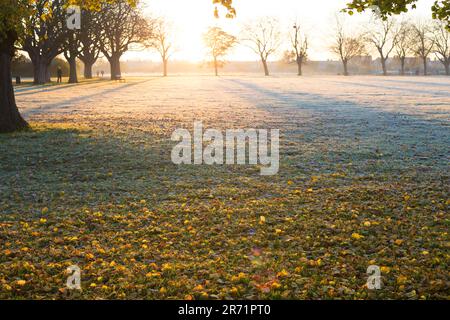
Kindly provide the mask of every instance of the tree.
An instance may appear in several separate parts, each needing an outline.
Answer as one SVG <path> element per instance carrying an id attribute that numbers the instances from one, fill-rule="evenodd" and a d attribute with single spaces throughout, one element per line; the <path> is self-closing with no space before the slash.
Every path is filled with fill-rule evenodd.
<path id="1" fill-rule="evenodd" d="M 351 14 L 353 14 L 355 10 L 358 12 L 369 10 L 378 10 L 382 18 L 386 18 L 391 15 L 400 13 L 407 12 L 410 8 L 415 9 L 417 0 L 382 0 L 384 1 L 376 0 L 353 0 L 347 4 L 347 8 L 343 11 L 347 11 Z M 450 31 L 450 0 L 436 0 L 433 6 L 432 5 L 433 18 L 438 19 L 442 21 L 446 24 L 446 28 Z"/>
<path id="2" fill-rule="evenodd" d="M 1 8 L 0 13 L 0 132 L 11 132 L 17 130 L 23 129 L 28 127 L 28 123 L 23 119 L 19 112 L 15 101 L 14 92 L 11 75 L 11 67 L 12 59 L 15 54 L 15 44 L 23 30 L 23 25 L 18 23 L 21 19 L 29 14 L 28 0 L 11 1 L 9 0 L 0 0 L 0 4 Z"/>
<path id="3" fill-rule="evenodd" d="M 75 30 L 68 32 L 65 40 L 64 47 L 64 56 L 69 64 L 69 83 L 78 83 L 77 69 L 77 65 L 76 60 L 79 55 L 81 51 L 80 49 L 80 45 L 79 32 Z"/>
<path id="4" fill-rule="evenodd" d="M 112 3 L 105 3 L 99 15 L 99 22 L 101 27 L 100 40 L 99 42 L 101 51 L 110 64 L 111 76 L 111 80 L 115 80 L 121 77 L 121 73 L 120 60 L 123 54 L 129 50 L 131 46 L 141 44 L 148 40 L 151 36 L 152 31 L 148 24 L 148 20 L 143 17 L 138 7 L 132 6 L 125 0 L 117 0 Z"/>
<path id="5" fill-rule="evenodd" d="M 210 27 L 204 35 L 204 41 L 206 46 L 209 50 L 209 53 L 213 59 L 213 62 L 215 71 L 215 75 L 218 76 L 219 60 L 220 58 L 225 56 L 229 51 L 236 43 L 237 41 L 236 37 L 227 33 L 218 27 Z"/>
<path id="6" fill-rule="evenodd" d="M 265 17 L 244 26 L 244 31 L 243 40 L 260 58 L 263 65 L 265 75 L 268 76 L 270 75 L 267 62 L 270 55 L 274 54 L 278 49 L 281 43 L 281 34 L 279 30 L 279 25 L 278 20 L 270 17 Z"/>
<path id="7" fill-rule="evenodd" d="M 84 66 L 84 79 L 92 79 L 93 76 L 92 71 L 93 66 L 99 58 L 100 51 L 99 44 L 99 38 L 98 36 L 101 32 L 100 26 L 97 19 L 98 13 L 94 11 L 84 9 L 82 12 L 82 20 L 83 26 L 79 32 L 79 37 L 81 48 L 78 58 L 83 62 Z"/>
<path id="8" fill-rule="evenodd" d="M 344 73 L 345 77 L 349 75 L 348 68 L 348 64 L 350 60 L 365 53 L 365 49 L 364 42 L 362 36 L 353 36 L 349 35 L 345 29 L 343 22 L 337 16 L 336 21 L 335 40 L 331 47 L 332 52 L 336 54 L 340 59 L 343 65 Z"/>
<path id="9" fill-rule="evenodd" d="M 290 38 L 293 49 L 293 54 L 298 67 L 298 76 L 302 76 L 302 66 L 305 62 L 307 58 L 308 44 L 308 38 L 306 34 L 302 32 L 301 26 L 296 22 L 293 27 L 293 32 L 290 33 Z"/>
<path id="10" fill-rule="evenodd" d="M 435 43 L 430 23 L 426 22 L 415 22 L 412 27 L 413 33 L 414 41 L 411 47 L 411 51 L 418 57 L 422 60 L 423 64 L 424 71 L 423 72 L 426 77 L 428 68 L 427 61 L 430 54 L 433 50 Z"/>
<path id="11" fill-rule="evenodd" d="M 410 36 L 412 32 L 412 28 L 409 22 L 403 20 L 400 24 L 396 31 L 395 42 L 395 52 L 400 62 L 401 66 L 401 72 L 400 70 L 401 75 L 405 75 L 405 64 L 406 58 L 410 50 L 411 44 L 411 40 Z"/>
<path id="12" fill-rule="evenodd" d="M 50 76 L 49 67 L 53 59 L 64 51 L 64 44 L 66 35 L 65 20 L 66 16 L 64 6 L 65 0 L 36 0 L 29 5 L 29 15 L 24 19 L 26 29 L 21 41 L 22 45 L 20 49 L 27 52 L 33 64 L 34 70 L 34 84 L 43 84 L 50 81 Z"/>
<path id="13" fill-rule="evenodd" d="M 387 76 L 387 68 L 386 63 L 389 58 L 389 56 L 394 49 L 397 41 L 397 34 L 395 28 L 396 24 L 395 20 L 391 18 L 387 18 L 386 20 L 376 19 L 373 23 L 369 25 L 369 30 L 365 33 L 364 38 L 365 42 L 374 47 L 377 51 L 380 57 L 381 66 L 382 66 L 383 75 Z"/>
<path id="14" fill-rule="evenodd" d="M 157 50 L 161 57 L 163 66 L 163 75 L 165 78 L 168 74 L 168 62 L 174 51 L 173 43 L 171 37 L 170 26 L 164 18 L 158 18 L 154 23 L 154 33 L 151 45 L 153 47 Z"/>
<path id="15" fill-rule="evenodd" d="M 435 54 L 440 62 L 444 65 L 445 71 L 447 76 L 450 75 L 450 31 L 447 30 L 445 24 L 441 22 L 435 23 L 434 30 Z"/>

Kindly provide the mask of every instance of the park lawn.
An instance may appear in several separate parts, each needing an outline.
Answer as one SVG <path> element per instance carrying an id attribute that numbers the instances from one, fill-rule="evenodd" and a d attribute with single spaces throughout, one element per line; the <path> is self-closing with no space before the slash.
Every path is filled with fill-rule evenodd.
<path id="1" fill-rule="evenodd" d="M 173 114 L 153 114 L 146 122 L 139 109 L 129 117 L 99 112 L 90 118 L 78 110 L 63 115 L 53 112 L 32 114 L 32 131 L 0 135 L 0 299 L 79 299 L 334 299 L 338 298 L 355 299 L 449 299 L 448 234 L 449 183 L 445 150 L 448 145 L 448 129 L 433 135 L 422 127 L 424 120 L 411 117 L 409 123 L 395 123 L 396 141 L 381 138 L 372 131 L 361 129 L 361 118 L 337 119 L 327 133 L 317 123 L 330 115 L 321 114 L 304 120 L 302 128 L 275 113 L 239 104 L 234 114 L 255 111 L 250 118 L 229 116 L 230 124 L 242 127 L 276 123 L 282 127 L 282 138 L 280 175 L 270 177 L 261 177 L 257 166 L 175 166 L 170 160 L 170 134 L 175 127 L 192 128 L 191 115 L 180 117 Z M 81 267 L 82 292 L 66 289 L 66 268 L 72 265 Z M 368 290 L 366 269 L 371 265 L 381 266 L 383 286 L 381 290 Z M 219 111 L 201 110 L 204 122 L 220 127 Z M 376 133 L 382 130 L 377 125 L 392 116 L 384 111 L 382 120 L 373 120 Z M 132 94 L 136 96 L 136 90 L 150 90 L 146 84 L 137 84 Z M 360 132 L 360 141 L 347 137 L 348 132 Z M 337 133 L 346 138 L 337 143 L 332 134 Z M 422 126 L 414 128 L 415 136 L 410 136 L 411 123 Z M 293 115 L 299 112 L 292 106 L 285 106 Z M 307 106 L 301 116 L 316 111 Z"/>

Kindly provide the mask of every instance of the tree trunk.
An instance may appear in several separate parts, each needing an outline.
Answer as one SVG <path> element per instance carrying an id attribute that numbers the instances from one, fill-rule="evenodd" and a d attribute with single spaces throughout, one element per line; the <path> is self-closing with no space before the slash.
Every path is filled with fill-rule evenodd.
<path id="1" fill-rule="evenodd" d="M 46 68 L 46 83 L 51 83 L 51 63 L 49 63 Z"/>
<path id="2" fill-rule="evenodd" d="M 401 65 L 401 75 L 404 76 L 405 74 L 405 59 L 406 59 L 405 57 L 401 57 L 400 59 Z"/>
<path id="3" fill-rule="evenodd" d="M 449 76 L 450 76 L 450 59 L 444 64 L 446 75 Z"/>
<path id="4" fill-rule="evenodd" d="M 382 57 L 380 60 L 381 61 L 383 74 L 385 76 L 387 76 L 387 70 L 386 61 L 387 59 Z"/>
<path id="5" fill-rule="evenodd" d="M 165 59 L 163 61 L 163 76 L 166 77 L 167 77 L 168 73 L 168 61 L 169 60 Z"/>
<path id="6" fill-rule="evenodd" d="M 264 70 L 265 76 L 269 76 L 270 75 L 267 62 L 265 58 L 261 58 Z"/>
<path id="7" fill-rule="evenodd" d="M 344 60 L 341 62 L 343 62 L 344 74 L 344 76 L 348 76 L 349 75 L 348 70 L 348 61 Z"/>
<path id="8" fill-rule="evenodd" d="M 34 77 L 34 84 L 38 85 L 48 83 L 50 79 L 49 64 L 44 61 L 40 59 L 37 60 L 39 61 L 34 61 L 33 63 Z"/>
<path id="9" fill-rule="evenodd" d="M 424 72 L 424 76 L 427 76 L 427 57 L 424 57 L 423 60 Z"/>
<path id="10" fill-rule="evenodd" d="M 94 63 L 92 63 L 89 61 L 84 61 L 84 78 L 87 79 L 92 79 L 93 77 L 92 68 Z"/>
<path id="11" fill-rule="evenodd" d="M 0 41 L 0 133 L 11 132 L 29 127 L 27 123 L 20 114 L 15 101 L 11 72 L 11 63 L 14 50 L 14 44 L 16 37 L 13 32 L 6 32 L 6 36 L 3 41 Z"/>
<path id="12" fill-rule="evenodd" d="M 217 59 L 218 58 L 214 57 L 214 64 L 215 72 L 215 76 L 216 76 L 220 75 L 218 73 L 218 64 Z"/>
<path id="13" fill-rule="evenodd" d="M 297 60 L 298 72 L 298 76 L 302 76 L 302 66 L 303 62 L 301 58 L 298 58 Z"/>
<path id="14" fill-rule="evenodd" d="M 116 55 L 114 55 L 109 59 L 111 74 L 111 80 L 116 80 L 120 79 L 121 75 L 120 56 Z"/>
<path id="15" fill-rule="evenodd" d="M 68 61 L 70 69 L 69 74 L 69 83 L 78 83 L 77 71 L 76 58 L 69 58 Z"/>

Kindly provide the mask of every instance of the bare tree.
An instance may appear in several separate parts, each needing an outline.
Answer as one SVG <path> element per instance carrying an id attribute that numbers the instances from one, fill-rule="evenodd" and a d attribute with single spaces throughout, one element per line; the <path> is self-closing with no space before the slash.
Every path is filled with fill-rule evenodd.
<path id="1" fill-rule="evenodd" d="M 410 51 L 411 45 L 411 39 L 412 27 L 410 23 L 406 21 L 404 21 L 399 24 L 399 26 L 396 30 L 395 45 L 395 52 L 396 56 L 399 60 L 401 65 L 401 72 L 400 70 L 401 75 L 405 75 L 405 64 L 407 55 Z"/>
<path id="2" fill-rule="evenodd" d="M 450 75 L 450 32 L 447 28 L 446 24 L 443 22 L 436 22 L 434 30 L 435 54 L 440 62 L 444 65 L 445 71 L 447 76 Z"/>
<path id="3" fill-rule="evenodd" d="M 269 71 L 267 62 L 270 55 L 274 54 L 278 49 L 281 44 L 281 35 L 278 20 L 270 17 L 265 17 L 244 26 L 243 36 L 242 39 L 260 58 L 263 65 L 264 71 L 266 76 L 269 76 Z"/>
<path id="4" fill-rule="evenodd" d="M 168 22 L 164 18 L 160 18 L 155 21 L 150 23 L 154 23 L 154 34 L 150 42 L 151 42 L 150 46 L 154 47 L 157 50 L 161 57 L 163 65 L 163 75 L 165 78 L 168 74 L 168 62 L 175 50 L 171 36 L 171 28 Z"/>
<path id="5" fill-rule="evenodd" d="M 330 49 L 334 53 L 339 56 L 339 57 L 342 62 L 345 76 L 349 76 L 348 68 L 348 64 L 350 60 L 365 53 L 365 48 L 364 41 L 362 36 L 355 36 L 349 35 L 345 29 L 343 22 L 337 17 L 336 21 L 335 40 Z"/>
<path id="6" fill-rule="evenodd" d="M 236 37 L 227 33 L 219 27 L 210 27 L 204 35 L 204 41 L 206 46 L 209 50 L 209 53 L 213 59 L 213 62 L 215 71 L 215 75 L 218 76 L 218 70 L 220 62 L 219 59 L 227 54 L 231 48 L 235 45 L 237 41 Z"/>
<path id="7" fill-rule="evenodd" d="M 369 26 L 369 30 L 365 33 L 364 38 L 365 42 L 374 47 L 377 51 L 380 57 L 381 66 L 382 66 L 383 75 L 387 76 L 387 67 L 386 63 L 390 55 L 394 49 L 397 41 L 397 33 L 395 29 L 396 25 L 396 21 L 392 18 L 388 18 L 385 20 L 377 18 Z"/>
<path id="8" fill-rule="evenodd" d="M 432 32 L 432 28 L 429 22 L 417 22 L 413 24 L 413 31 L 412 35 L 414 40 L 411 47 L 411 51 L 418 57 L 422 60 L 424 69 L 424 74 L 426 77 L 427 73 L 428 67 L 427 63 L 428 57 L 433 50 L 435 43 L 434 37 Z"/>
<path id="9" fill-rule="evenodd" d="M 129 50 L 131 46 L 143 43 L 148 40 L 151 36 L 152 29 L 147 20 L 142 16 L 140 8 L 132 6 L 125 0 L 118 0 L 112 3 L 105 3 L 100 13 L 99 22 L 101 26 L 100 43 L 100 50 L 109 62 L 111 71 L 111 80 L 115 80 L 121 77 L 121 73 L 120 60 L 123 54 Z"/>
<path id="10" fill-rule="evenodd" d="M 302 76 L 302 65 L 305 63 L 308 56 L 307 54 L 308 48 L 308 36 L 303 32 L 303 28 L 296 22 L 293 27 L 293 32 L 290 33 L 290 39 L 293 50 L 293 54 L 298 67 L 298 76 Z"/>

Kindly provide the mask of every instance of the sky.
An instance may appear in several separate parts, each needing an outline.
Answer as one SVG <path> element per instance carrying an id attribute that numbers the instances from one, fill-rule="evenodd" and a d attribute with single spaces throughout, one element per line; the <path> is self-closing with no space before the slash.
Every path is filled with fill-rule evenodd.
<path id="1" fill-rule="evenodd" d="M 145 9 L 146 15 L 164 17 L 172 26 L 177 52 L 173 55 L 173 60 L 184 60 L 198 62 L 207 60 L 206 51 L 203 44 L 202 36 L 209 26 L 219 26 L 231 34 L 239 36 L 243 24 L 261 17 L 276 17 L 280 22 L 283 34 L 288 39 L 287 35 L 295 21 L 299 21 L 309 35 L 310 47 L 309 55 L 311 60 L 325 60 L 335 58 L 329 50 L 336 13 L 342 9 L 349 0 L 234 0 L 234 6 L 237 11 L 237 17 L 233 19 L 220 18 L 216 20 L 213 15 L 214 7 L 211 0 L 142 0 Z M 248 48 L 240 44 L 228 55 L 227 60 L 254 61 L 259 58 Z M 407 14 L 411 17 L 425 19 L 431 17 L 431 6 L 435 0 L 419 0 L 417 9 Z M 358 30 L 362 28 L 365 22 L 369 21 L 372 15 L 367 13 L 346 17 L 346 22 L 351 30 Z M 136 51 L 127 53 L 123 60 L 149 60 L 158 61 L 158 55 L 150 50 L 138 52 Z M 272 56 L 272 61 L 280 58 L 283 51 L 290 47 L 286 42 L 282 47 L 277 55 Z"/>

